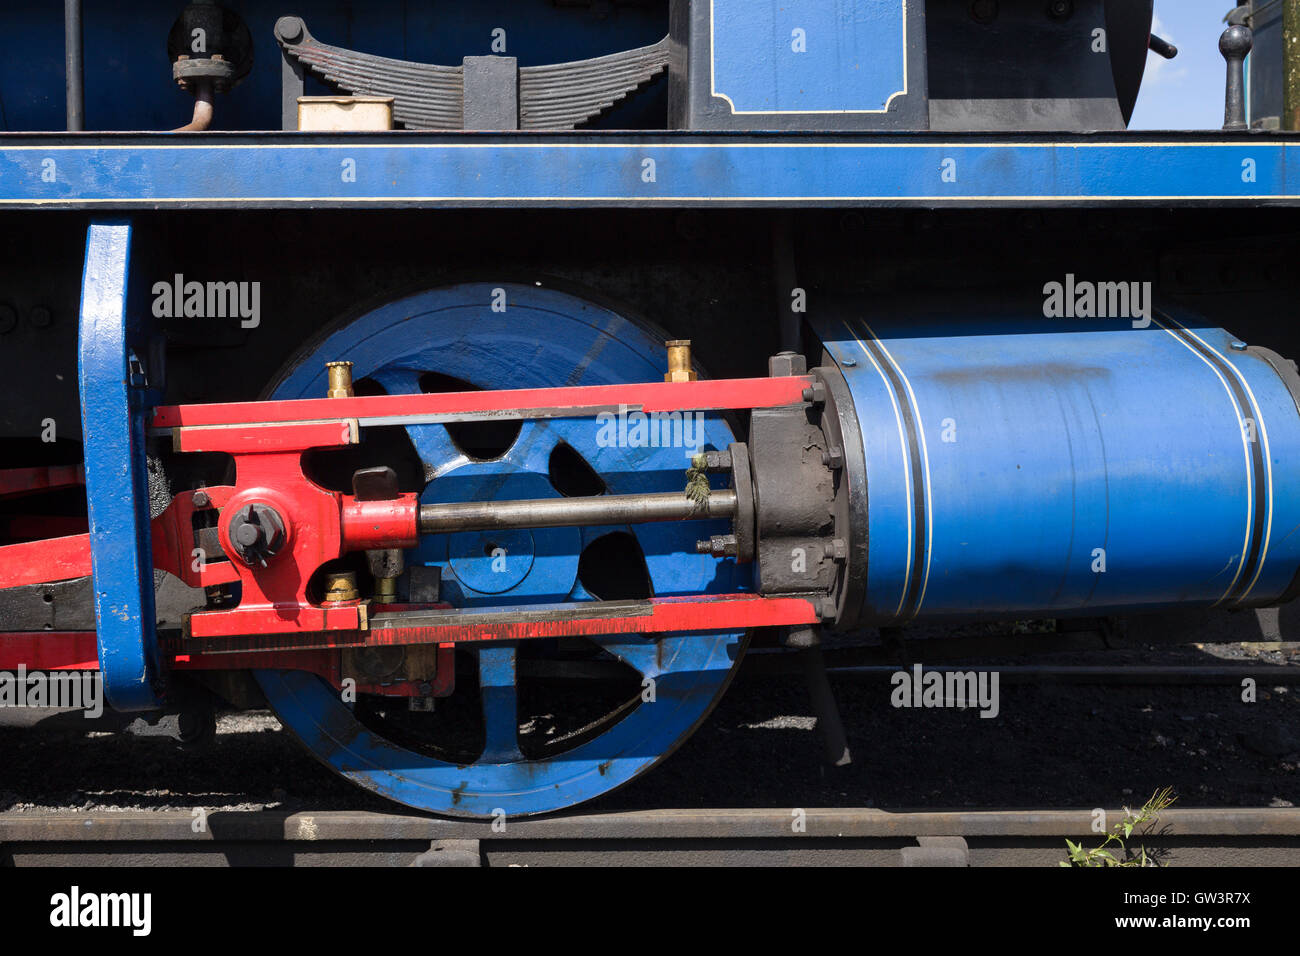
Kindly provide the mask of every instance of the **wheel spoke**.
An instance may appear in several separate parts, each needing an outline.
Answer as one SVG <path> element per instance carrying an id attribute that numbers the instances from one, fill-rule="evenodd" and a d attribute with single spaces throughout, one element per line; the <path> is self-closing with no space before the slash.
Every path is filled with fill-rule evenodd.
<path id="1" fill-rule="evenodd" d="M 418 456 L 425 467 L 427 481 L 431 480 L 467 460 L 465 455 L 457 448 L 445 426 L 440 424 L 407 425 L 406 430 Z M 419 382 L 421 373 L 405 367 L 386 367 L 373 372 L 370 377 L 382 386 L 388 394 L 419 394 L 421 390 Z"/>
<path id="2" fill-rule="evenodd" d="M 523 759 L 518 744 L 516 649 L 513 645 L 486 646 L 478 650 L 479 678 L 486 742 L 479 762 L 496 763 L 516 762 Z"/>
<path id="3" fill-rule="evenodd" d="M 591 640 L 607 652 L 617 657 L 625 664 L 636 670 L 644 677 L 653 677 L 662 673 L 662 651 L 661 642 L 672 639 L 667 637 L 651 638 L 638 635 L 619 635 L 606 638 L 592 638 Z"/>
<path id="4" fill-rule="evenodd" d="M 550 422 L 543 420 L 527 420 L 522 422 L 519 435 L 505 456 L 506 460 L 522 470 L 545 475 L 549 468 L 550 456 L 561 438 Z"/>

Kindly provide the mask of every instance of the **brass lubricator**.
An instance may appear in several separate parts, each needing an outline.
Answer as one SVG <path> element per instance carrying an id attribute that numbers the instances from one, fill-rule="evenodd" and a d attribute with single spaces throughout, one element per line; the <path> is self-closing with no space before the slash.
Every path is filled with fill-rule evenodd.
<path id="1" fill-rule="evenodd" d="M 665 343 L 667 349 L 668 371 L 664 380 L 668 382 L 676 382 L 695 381 L 698 377 L 692 367 L 691 348 L 691 340 L 670 340 Z"/>
<path id="2" fill-rule="evenodd" d="M 357 582 L 355 572 L 333 572 L 327 576 L 325 585 L 324 604 L 340 604 L 360 600 L 361 595 L 357 587 Z"/>
<path id="3" fill-rule="evenodd" d="M 327 397 L 332 398 L 349 398 L 355 395 L 352 378 L 353 363 L 346 361 L 335 361 L 327 363 L 328 384 Z"/>

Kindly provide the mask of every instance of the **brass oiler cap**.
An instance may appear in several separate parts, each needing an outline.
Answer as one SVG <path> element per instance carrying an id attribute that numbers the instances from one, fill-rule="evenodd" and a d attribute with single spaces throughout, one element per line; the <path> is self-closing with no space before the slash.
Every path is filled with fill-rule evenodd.
<path id="1" fill-rule="evenodd" d="M 335 604 L 359 601 L 361 596 L 357 587 L 356 575 L 352 572 L 332 572 L 326 578 L 324 604 Z"/>
<path id="2" fill-rule="evenodd" d="M 328 386 L 327 397 L 332 398 L 347 398 L 354 397 L 352 374 L 353 363 L 349 361 L 335 361 L 327 363 Z"/>
<path id="3" fill-rule="evenodd" d="M 665 377 L 665 382 L 676 382 L 695 381 L 698 377 L 692 367 L 691 350 L 691 340 L 670 340 L 665 343 L 667 349 L 668 371 Z"/>

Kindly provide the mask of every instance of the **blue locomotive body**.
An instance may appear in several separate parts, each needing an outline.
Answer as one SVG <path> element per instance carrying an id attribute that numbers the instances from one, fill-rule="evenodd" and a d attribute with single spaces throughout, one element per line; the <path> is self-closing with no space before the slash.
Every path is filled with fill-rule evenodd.
<path id="1" fill-rule="evenodd" d="M 1286 605 L 1300 588 L 1300 391 L 1294 331 L 1278 320 L 1294 297 L 1300 145 L 1291 132 L 1247 132 L 1243 63 L 1251 33 L 1235 20 L 1225 34 L 1227 129 L 1210 133 L 1126 133 L 1149 50 L 1177 52 L 1151 33 L 1151 3 L 1110 0 L 648 0 L 644 2 L 316 3 L 67 0 L 63 9 L 20 3 L 0 13 L 0 374 L 10 399 L 0 409 L 0 668 L 99 668 L 111 704 L 122 712 L 267 703 L 324 763 L 360 784 L 411 805 L 456 816 L 543 813 L 603 794 L 661 761 L 711 710 L 756 628 L 808 649 L 826 632 L 901 627 L 914 620 L 1105 618 L 1190 607 L 1232 610 Z"/>

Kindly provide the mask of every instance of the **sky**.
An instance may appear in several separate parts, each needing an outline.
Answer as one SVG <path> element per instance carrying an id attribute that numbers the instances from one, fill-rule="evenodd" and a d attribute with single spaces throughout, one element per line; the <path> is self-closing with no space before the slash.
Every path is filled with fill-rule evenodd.
<path id="1" fill-rule="evenodd" d="M 1156 0 L 1153 32 L 1176 45 L 1180 52 L 1172 62 L 1149 53 L 1145 78 L 1130 125 L 1131 129 L 1215 129 L 1222 128 L 1226 64 L 1218 49 L 1218 40 L 1225 27 L 1223 18 L 1234 5 L 1233 0 Z"/>

